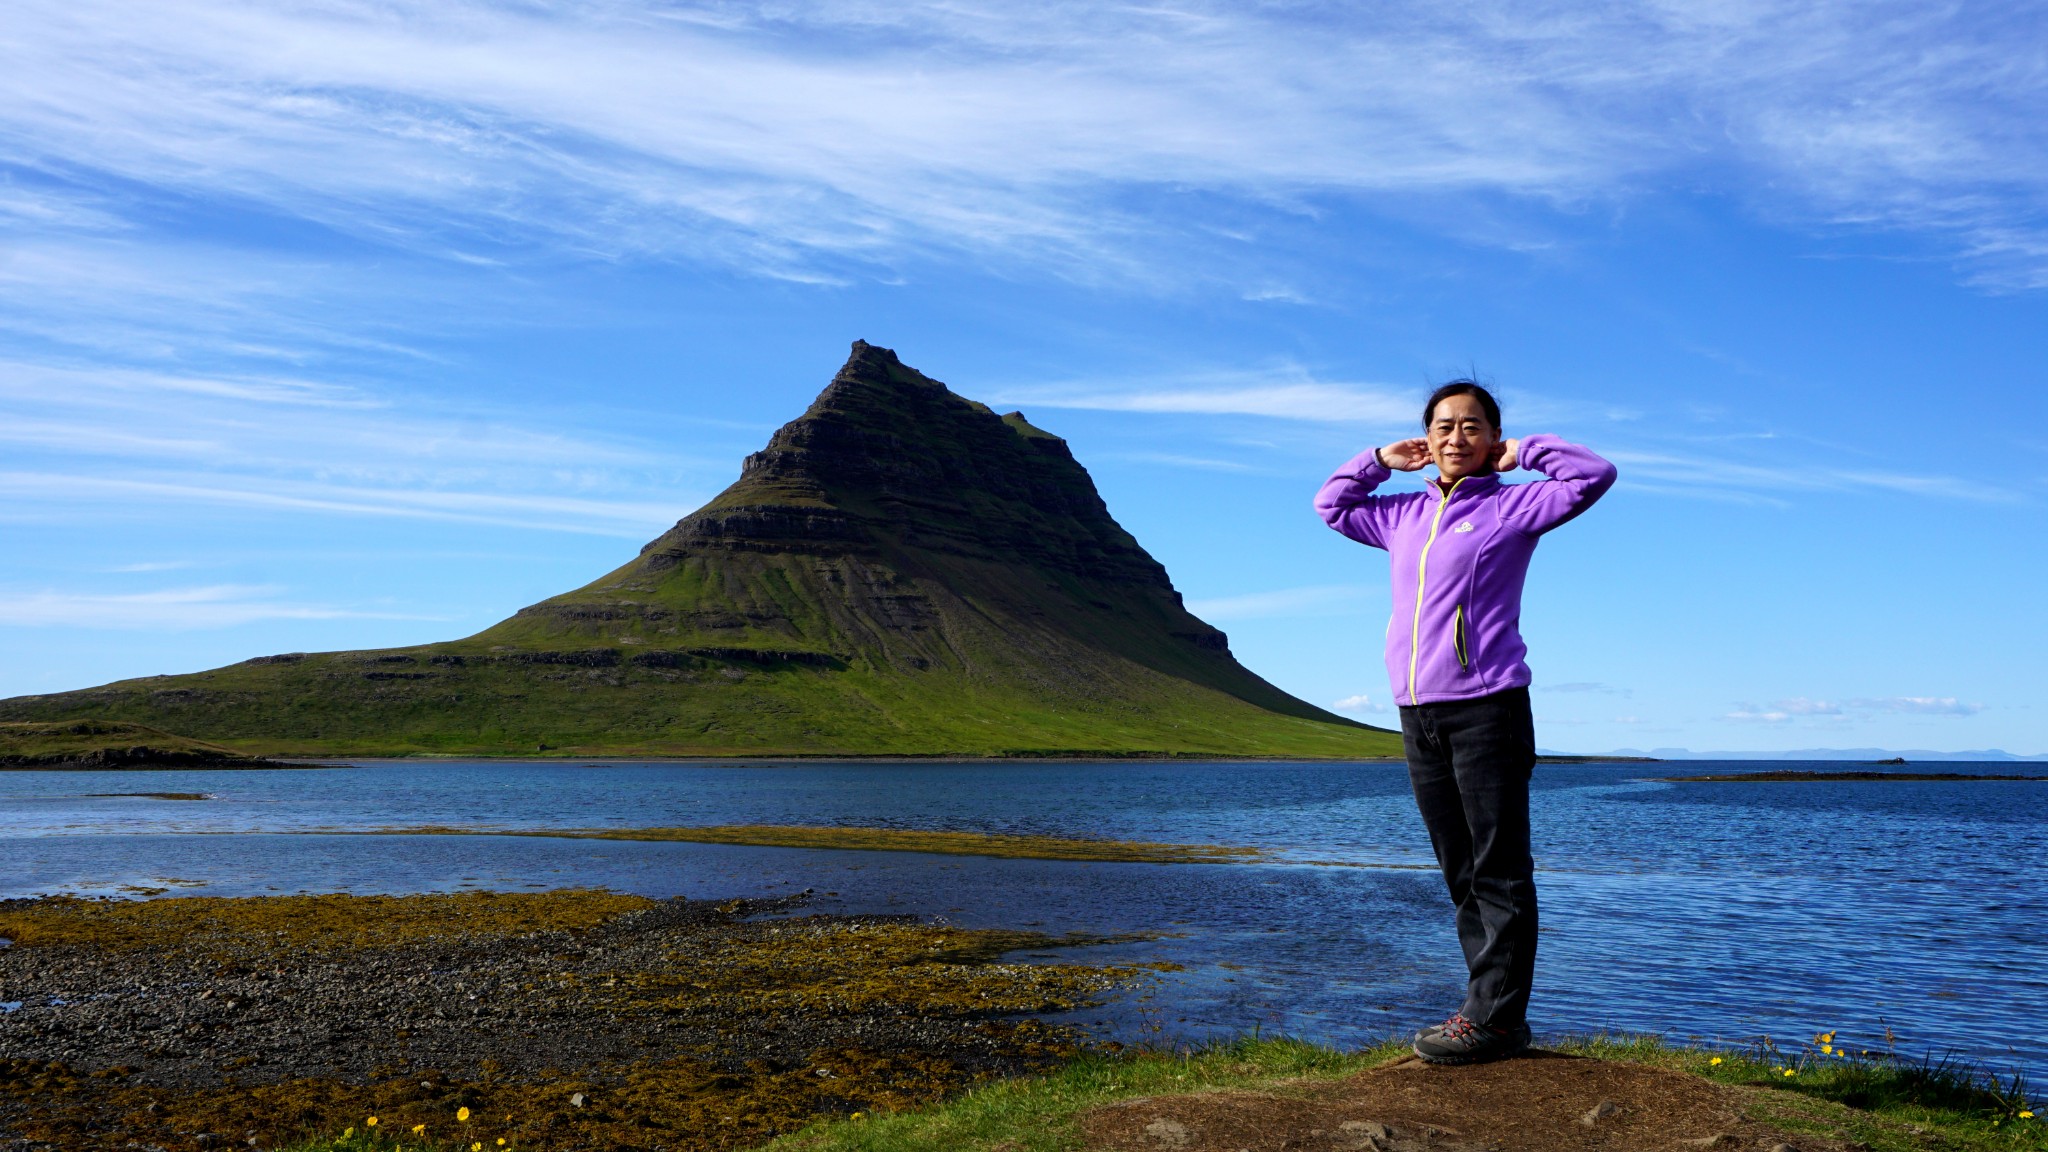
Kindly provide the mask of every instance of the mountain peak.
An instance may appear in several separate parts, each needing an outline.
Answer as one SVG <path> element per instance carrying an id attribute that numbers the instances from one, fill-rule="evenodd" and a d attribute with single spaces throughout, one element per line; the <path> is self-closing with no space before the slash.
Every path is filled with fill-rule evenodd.
<path id="1" fill-rule="evenodd" d="M 585 618 L 594 604 L 683 584 L 694 590 L 731 581 L 736 567 L 802 565 L 780 579 L 808 600 L 861 584 L 895 590 L 876 600 L 845 604 L 850 616 L 821 630 L 797 624 L 780 609 L 720 609 L 703 619 L 760 621 L 728 636 L 748 643 L 842 654 L 873 646 L 874 638 L 910 668 L 961 663 L 965 651 L 1009 643 L 1057 649 L 1076 643 L 1162 668 L 1287 714 L 1339 719 L 1286 696 L 1235 663 L 1223 633 L 1189 614 L 1164 569 L 1115 519 L 1065 441 L 1030 424 L 1020 411 L 1001 415 L 902 362 L 892 350 L 856 340 L 846 363 L 805 412 L 745 459 L 740 480 L 643 549 L 639 559 L 596 584 L 525 610 L 521 617 Z M 629 616 L 637 610 L 611 605 L 603 613 Z M 1061 657 L 1077 668 L 1089 660 Z"/>
<path id="2" fill-rule="evenodd" d="M 864 340 L 855 340 L 852 345 L 848 359 L 834 376 L 833 385 L 877 386 L 885 388 L 946 389 L 943 384 L 904 364 L 894 350 L 870 344 Z M 832 390 L 829 384 L 825 394 Z"/>
<path id="3" fill-rule="evenodd" d="M 660 566 L 702 549 L 761 549 L 875 555 L 908 547 L 991 560 L 1024 558 L 1079 577 L 1142 583 L 1172 593 L 1166 573 L 1115 520 L 1064 441 L 1029 424 L 1020 412 L 1002 416 L 900 361 L 894 352 L 859 341 L 849 359 L 803 414 L 777 431 L 762 450 L 746 457 L 739 481 L 643 549 L 643 556 Z"/>

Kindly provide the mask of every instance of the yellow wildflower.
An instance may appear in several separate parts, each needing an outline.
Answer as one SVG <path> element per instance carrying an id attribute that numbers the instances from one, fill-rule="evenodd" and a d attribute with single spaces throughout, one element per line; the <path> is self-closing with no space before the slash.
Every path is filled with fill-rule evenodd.
<path id="1" fill-rule="evenodd" d="M 1784 1070 L 1783 1075 L 1788 1078 L 1796 1075 L 1796 1069 L 1788 1068 Z"/>
<path id="2" fill-rule="evenodd" d="M 2031 1119 L 2034 1117 L 2034 1113 L 2030 1110 L 2021 1110 L 2018 1114 L 2019 1118 L 2024 1119 Z"/>
<path id="3" fill-rule="evenodd" d="M 367 1117 L 366 1122 L 366 1126 L 371 1127 L 375 1127 L 378 1123 L 378 1118 L 373 1115 Z"/>
<path id="4" fill-rule="evenodd" d="M 1719 1065 L 1723 1063 L 1723 1057 L 1716 1056 L 1711 1058 L 1710 1065 Z"/>
<path id="5" fill-rule="evenodd" d="M 1832 1044 L 1824 1043 L 1820 1046 L 1820 1050 L 1825 1054 L 1833 1054 Z"/>
<path id="6" fill-rule="evenodd" d="M 411 1130 L 415 1135 L 423 1135 L 426 1128 L 426 1124 L 422 1123 L 413 1126 Z"/>
<path id="7" fill-rule="evenodd" d="M 346 1139 L 353 1135 L 354 1130 L 353 1126 L 346 1127 L 341 1138 Z"/>
<path id="8" fill-rule="evenodd" d="M 504 1137 L 499 1137 L 496 1142 L 498 1146 L 504 1146 L 507 1142 Z"/>
<path id="9" fill-rule="evenodd" d="M 470 1109 L 465 1106 L 458 1109 L 457 1114 L 457 1120 L 460 1122 L 467 1122 L 470 1117 Z"/>
<path id="10" fill-rule="evenodd" d="M 483 1145 L 480 1141 L 472 1143 L 471 1152 L 482 1152 Z"/>

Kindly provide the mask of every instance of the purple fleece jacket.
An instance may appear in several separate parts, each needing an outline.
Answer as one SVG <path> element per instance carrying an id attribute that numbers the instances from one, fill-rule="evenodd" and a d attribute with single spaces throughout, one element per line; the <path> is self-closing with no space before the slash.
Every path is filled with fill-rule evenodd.
<path id="1" fill-rule="evenodd" d="M 1386 662 L 1396 704 L 1407 705 L 1474 698 L 1531 684 L 1519 622 L 1523 584 L 1539 536 L 1582 513 L 1613 485 L 1617 474 L 1613 465 L 1583 447 L 1546 435 L 1532 435 L 1519 442 L 1519 464 L 1546 477 L 1533 483 L 1505 484 L 1494 473 L 1462 478 L 1446 493 L 1435 483 L 1425 492 L 1372 495 L 1392 474 L 1372 449 L 1349 461 L 1324 483 L 1314 501 L 1328 525 L 1350 538 L 1391 553 L 1393 607 L 1386 638 Z"/>

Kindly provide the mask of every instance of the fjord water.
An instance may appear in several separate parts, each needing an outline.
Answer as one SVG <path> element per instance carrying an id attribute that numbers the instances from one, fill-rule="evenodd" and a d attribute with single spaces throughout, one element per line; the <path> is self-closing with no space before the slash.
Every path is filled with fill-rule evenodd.
<path id="1" fill-rule="evenodd" d="M 1086 959 L 1176 963 L 1154 988 L 1081 1016 L 1100 1032 L 1125 1039 L 1176 1039 L 1255 1029 L 1353 1045 L 1438 1020 L 1459 1004 L 1463 982 L 1449 910 L 1399 764 L 936 763 L 612 764 L 399 762 L 300 771 L 0 772 L 0 897 L 58 892 L 238 895 L 304 891 L 400 892 L 602 886 L 654 896 L 728 897 L 816 890 L 810 910 L 942 917 L 957 924 L 1152 937 L 1077 950 Z M 1999 1069 L 2048 1078 L 2048 881 L 2041 822 L 2048 782 L 1662 783 L 1655 776 L 1830 765 L 1685 763 L 1542 765 L 1533 784 L 1543 922 L 1534 1022 L 1539 1034 L 1608 1029 L 1735 1043 L 1766 1036 L 1794 1044 L 1827 1029 L 1854 1048 L 1882 1048 L 1888 1027 L 1902 1055 L 1957 1053 Z M 360 835 L 400 827 L 611 828 L 750 823 L 867 826 L 1259 846 L 1276 855 L 1253 865 L 1156 865 L 502 836 Z M 202 794 L 204 799 L 171 799 L 114 793 Z M 1943 765 L 1964 771 L 2020 771 L 2001 766 Z"/>

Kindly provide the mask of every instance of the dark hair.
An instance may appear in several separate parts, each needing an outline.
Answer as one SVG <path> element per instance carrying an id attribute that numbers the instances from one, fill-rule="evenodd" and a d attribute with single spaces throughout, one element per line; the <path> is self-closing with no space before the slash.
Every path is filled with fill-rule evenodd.
<path id="1" fill-rule="evenodd" d="M 1500 409 L 1497 401 L 1487 388 L 1471 378 L 1461 378 L 1446 382 L 1434 390 L 1426 403 L 1422 417 L 1422 425 L 1426 430 L 1432 421 L 1435 408 L 1443 400 L 1453 396 L 1468 395 L 1476 398 L 1496 432 L 1502 428 Z"/>

